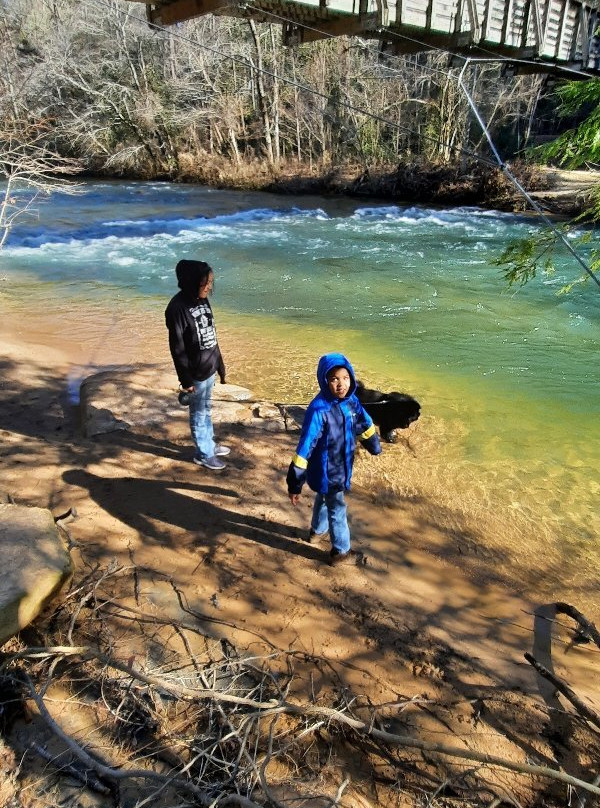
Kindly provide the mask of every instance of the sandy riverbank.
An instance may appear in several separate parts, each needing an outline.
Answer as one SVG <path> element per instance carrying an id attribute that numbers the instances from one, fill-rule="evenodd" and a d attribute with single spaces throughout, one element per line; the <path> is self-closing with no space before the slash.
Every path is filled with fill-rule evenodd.
<path id="1" fill-rule="evenodd" d="M 89 359 L 89 347 L 76 341 L 77 312 L 63 318 L 59 330 L 42 314 L 33 331 L 16 312 L 2 320 L 1 425 L 3 442 L 0 490 L 18 503 L 48 507 L 57 515 L 75 506 L 79 516 L 69 529 L 76 547 L 76 583 L 92 565 L 116 563 L 139 570 L 135 593 L 129 576 L 113 582 L 112 596 L 150 614 L 179 614 L 179 607 L 160 578 L 167 571 L 194 607 L 223 621 L 219 631 L 239 648 L 265 654 L 268 648 L 250 632 L 257 632 L 275 648 L 292 649 L 326 659 L 329 673 L 318 672 L 317 691 L 332 694 L 340 687 L 378 703 L 422 696 L 431 704 L 426 710 L 417 705 L 402 711 L 403 731 L 516 759 L 537 755 L 549 765 L 556 765 L 556 732 L 566 745 L 558 761 L 572 772 L 589 780 L 590 743 L 576 726 L 548 708 L 559 704 L 522 658 L 530 650 L 567 679 L 587 702 L 599 710 L 598 655 L 591 644 L 574 646 L 567 657 L 562 651 L 572 635 L 566 618 L 554 625 L 533 618 L 536 610 L 551 608 L 541 592 L 519 597 L 492 545 L 486 547 L 484 537 L 441 518 L 441 508 L 418 497 L 400 497 L 381 489 L 375 459 L 360 454 L 350 508 L 355 545 L 369 554 L 367 566 L 330 569 L 325 562 L 327 548 L 304 543 L 312 497 L 294 511 L 285 497 L 284 477 L 295 437 L 284 433 L 253 433 L 232 426 L 217 436 L 233 448 L 228 468 L 221 476 L 211 476 L 189 462 L 191 455 L 184 413 L 160 429 L 152 427 L 87 439 L 80 434 L 77 408 L 68 401 L 66 380 Z M 162 333 L 146 332 L 137 340 L 106 334 L 102 347 L 115 363 L 166 363 Z M 558 787 L 506 773 L 499 779 L 524 804 L 545 799 L 547 805 L 562 798 Z M 360 805 L 358 793 L 372 804 L 390 804 L 389 784 L 378 794 L 373 778 L 358 766 L 351 772 L 352 786 L 343 805 Z M 242 367 L 244 354 L 233 333 L 221 335 L 233 368 Z M 299 663 L 296 697 L 307 697 L 314 672 Z M 472 701 L 484 700 L 485 710 L 474 713 Z M 123 632 L 122 647 L 135 642 Z M 129 335 L 136 333 L 135 323 L 128 323 Z"/>

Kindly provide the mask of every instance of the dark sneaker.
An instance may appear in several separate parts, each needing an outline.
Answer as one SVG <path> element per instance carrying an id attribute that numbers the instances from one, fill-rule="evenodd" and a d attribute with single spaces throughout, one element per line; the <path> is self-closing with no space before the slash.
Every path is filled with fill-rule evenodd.
<path id="1" fill-rule="evenodd" d="M 210 470 L 218 471 L 226 468 L 226 464 L 217 457 L 213 455 L 213 457 L 204 458 L 200 458 L 194 457 L 193 462 Z"/>
<path id="2" fill-rule="evenodd" d="M 341 552 L 332 548 L 329 555 L 329 562 L 331 566 L 334 566 L 356 560 L 356 554 L 351 550 L 345 552 Z"/>
<path id="3" fill-rule="evenodd" d="M 223 445 L 219 445 L 215 445 L 214 454 L 215 457 L 220 457 L 229 455 L 231 451 L 230 447 Z"/>
<path id="4" fill-rule="evenodd" d="M 323 539 L 328 536 L 328 530 L 322 533 L 318 533 L 311 528 L 308 535 L 305 539 L 306 542 L 311 543 L 316 540 Z"/>

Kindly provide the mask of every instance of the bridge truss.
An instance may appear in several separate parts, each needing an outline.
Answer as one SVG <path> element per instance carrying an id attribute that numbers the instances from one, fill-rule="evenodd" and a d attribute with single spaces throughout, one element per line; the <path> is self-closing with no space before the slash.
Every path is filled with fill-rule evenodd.
<path id="1" fill-rule="evenodd" d="M 396 54 L 414 53 L 436 48 L 476 58 L 498 56 L 520 65 L 520 69 L 529 72 L 553 72 L 566 68 L 600 74 L 600 38 L 596 33 L 600 25 L 599 0 L 584 1 L 580 0 L 301 0 L 160 0 L 146 5 L 149 22 L 159 25 L 171 25 L 206 14 L 245 17 L 283 25 L 285 45 L 294 45 L 339 35 L 351 35 L 380 39 L 382 51 Z"/>

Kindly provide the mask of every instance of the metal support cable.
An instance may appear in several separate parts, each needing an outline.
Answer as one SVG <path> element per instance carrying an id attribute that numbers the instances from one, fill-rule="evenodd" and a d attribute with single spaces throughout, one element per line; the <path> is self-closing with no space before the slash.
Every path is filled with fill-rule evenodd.
<path id="1" fill-rule="evenodd" d="M 564 235 L 554 224 L 539 205 L 523 187 L 500 156 L 493 141 L 486 125 L 463 80 L 464 74 L 470 63 L 467 59 L 458 77 L 458 84 L 479 124 L 499 167 L 511 182 L 543 220 L 545 224 L 549 227 L 593 281 L 600 287 L 600 280 L 575 249 Z"/>

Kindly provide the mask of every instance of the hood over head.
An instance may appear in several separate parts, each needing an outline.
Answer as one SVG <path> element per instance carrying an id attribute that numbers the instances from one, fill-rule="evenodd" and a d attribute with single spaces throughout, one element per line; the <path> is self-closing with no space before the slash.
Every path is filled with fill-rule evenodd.
<path id="1" fill-rule="evenodd" d="M 213 268 L 207 263 L 203 261 L 183 259 L 177 263 L 175 270 L 179 288 L 186 296 L 194 300 L 198 299 L 198 293 L 201 283 L 205 281 Z"/>
<path id="2" fill-rule="evenodd" d="M 328 353 L 320 358 L 317 370 L 317 377 L 319 385 L 321 391 L 329 400 L 333 400 L 335 397 L 329 389 L 327 379 L 327 374 L 336 367 L 343 367 L 348 371 L 351 383 L 347 398 L 354 393 L 356 389 L 356 382 L 354 372 L 352 366 L 347 358 L 340 353 Z"/>

